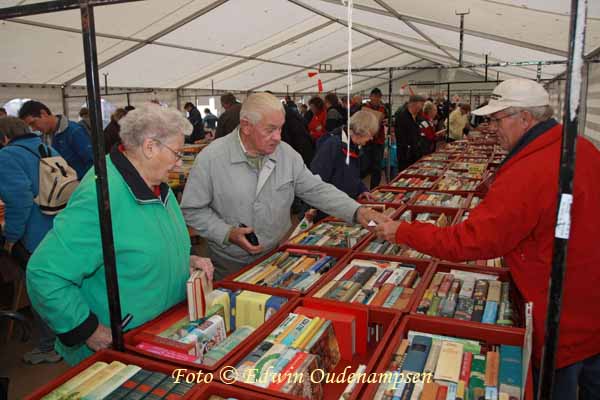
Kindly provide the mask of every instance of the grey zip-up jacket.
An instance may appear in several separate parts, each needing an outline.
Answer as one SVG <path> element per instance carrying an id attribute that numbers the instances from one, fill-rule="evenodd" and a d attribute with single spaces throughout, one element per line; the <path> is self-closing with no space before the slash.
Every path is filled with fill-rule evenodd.
<path id="1" fill-rule="evenodd" d="M 237 245 L 225 243 L 226 236 L 232 227 L 237 227 L 241 223 L 254 228 L 260 244 L 264 246 L 266 253 L 277 247 L 291 227 L 290 208 L 296 195 L 313 207 L 351 223 L 357 210 L 360 205 L 334 186 L 322 181 L 320 177 L 311 173 L 298 153 L 284 141 L 280 143 L 273 154 L 266 156 L 260 173 L 252 167 L 242 149 L 237 128 L 231 134 L 216 140 L 199 154 L 190 173 L 183 196 L 181 207 L 186 223 L 208 240 L 210 253 L 226 261 L 242 266 L 265 254 L 251 255 Z"/>

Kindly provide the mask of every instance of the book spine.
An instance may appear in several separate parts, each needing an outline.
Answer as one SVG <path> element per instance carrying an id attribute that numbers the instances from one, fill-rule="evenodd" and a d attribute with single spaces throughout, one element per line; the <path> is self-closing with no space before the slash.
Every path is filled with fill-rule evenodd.
<path id="1" fill-rule="evenodd" d="M 498 307 L 498 303 L 494 301 L 487 301 L 484 310 L 481 322 L 484 323 L 493 324 L 496 322 L 497 316 Z"/>

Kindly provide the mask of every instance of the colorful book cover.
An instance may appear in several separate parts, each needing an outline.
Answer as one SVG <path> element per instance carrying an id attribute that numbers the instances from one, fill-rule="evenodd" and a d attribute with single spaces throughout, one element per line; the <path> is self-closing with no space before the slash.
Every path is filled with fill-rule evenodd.
<path id="1" fill-rule="evenodd" d="M 510 396 L 520 399 L 521 397 L 522 385 L 522 347 L 506 345 L 501 345 L 500 347 L 499 384 L 500 393 L 505 393 Z"/>
<path id="2" fill-rule="evenodd" d="M 70 379 L 64 383 L 42 398 L 44 400 L 58 400 L 67 395 L 74 393 L 75 389 L 86 381 L 91 377 L 95 375 L 103 369 L 109 365 L 107 363 L 98 361 L 93 364 Z"/>
<path id="3" fill-rule="evenodd" d="M 265 320 L 266 310 L 266 305 L 271 296 L 267 294 L 260 293 L 244 290 L 236 297 L 236 311 L 235 315 L 236 323 L 235 321 L 236 326 L 252 326 L 253 328 L 257 328 L 263 324 Z"/>
<path id="4" fill-rule="evenodd" d="M 423 372 L 432 344 L 432 340 L 430 337 L 417 335 L 418 336 L 413 337 L 405 357 L 402 368 L 402 372 L 414 372 L 419 373 Z"/>
<path id="5" fill-rule="evenodd" d="M 332 372 L 340 361 L 341 357 L 339 345 L 332 324 L 327 324 L 325 329 L 320 332 L 320 335 L 315 342 L 314 340 L 310 347 L 307 347 L 307 351 L 315 355 L 319 356 L 318 360 L 323 369 L 326 371 Z"/>

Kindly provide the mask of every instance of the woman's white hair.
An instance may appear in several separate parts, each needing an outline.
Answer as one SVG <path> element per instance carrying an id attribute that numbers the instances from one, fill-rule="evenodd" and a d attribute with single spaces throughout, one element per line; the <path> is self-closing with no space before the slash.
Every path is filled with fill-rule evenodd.
<path id="1" fill-rule="evenodd" d="M 168 108 L 164 108 L 156 104 L 148 103 L 129 112 L 117 122 L 120 126 L 120 136 L 122 141 L 126 148 L 133 148 L 141 146 L 145 139 L 155 139 L 162 142 L 178 135 L 190 135 L 194 129 L 191 124 L 179 111 Z"/>
<path id="2" fill-rule="evenodd" d="M 352 133 L 359 136 L 363 136 L 372 135 L 378 132 L 379 127 L 379 123 L 375 115 L 371 112 L 364 110 L 360 110 L 351 117 L 349 126 Z"/>
<path id="3" fill-rule="evenodd" d="M 285 115 L 285 112 L 282 103 L 273 95 L 269 93 L 264 92 L 260 93 L 255 93 L 248 96 L 242 105 L 240 112 L 240 120 L 245 120 L 251 124 L 254 125 L 260 122 L 264 115 L 270 112 L 279 111 Z"/>

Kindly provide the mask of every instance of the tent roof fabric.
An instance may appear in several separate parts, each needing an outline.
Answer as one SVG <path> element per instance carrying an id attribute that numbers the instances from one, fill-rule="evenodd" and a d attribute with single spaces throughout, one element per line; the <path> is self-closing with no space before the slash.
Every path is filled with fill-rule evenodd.
<path id="1" fill-rule="evenodd" d="M 319 77 L 308 78 L 307 71 L 316 71 L 320 64 L 331 64 L 333 69 L 345 69 L 347 65 L 348 36 L 345 6 L 338 0 L 147 0 L 95 8 L 98 56 L 101 74 L 108 74 L 109 85 L 160 88 L 242 90 L 270 90 L 276 92 L 315 92 L 318 78 L 324 82 L 325 90 L 343 90 L 346 86 L 346 74 L 321 73 Z M 463 59 L 466 64 L 482 64 L 487 54 L 489 62 L 565 60 L 567 55 L 570 1 L 566 0 L 460 0 L 449 2 L 426 0 L 411 2 L 399 0 L 354 0 L 352 68 L 442 64 L 456 66 L 459 55 L 459 18 L 455 12 L 466 12 Z M 73 10 L 0 21 L 0 36 L 13 39 L 0 41 L 2 81 L 8 83 L 27 83 L 73 85 L 85 85 L 79 10 Z M 587 55 L 600 47 L 600 2 L 589 2 L 585 50 Z M 362 72 L 353 74 L 356 91 L 386 85 L 387 72 Z M 536 79 L 537 66 L 490 68 L 490 73 Z M 542 78 L 552 78 L 565 71 L 565 64 L 542 67 Z M 39 2 L 24 0 L 0 0 L 0 8 Z M 406 75 L 412 71 L 397 71 L 395 77 Z M 476 68 L 473 73 L 483 75 L 483 69 Z"/>

